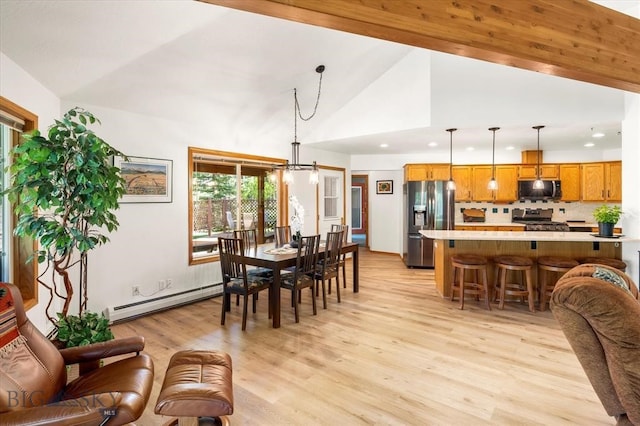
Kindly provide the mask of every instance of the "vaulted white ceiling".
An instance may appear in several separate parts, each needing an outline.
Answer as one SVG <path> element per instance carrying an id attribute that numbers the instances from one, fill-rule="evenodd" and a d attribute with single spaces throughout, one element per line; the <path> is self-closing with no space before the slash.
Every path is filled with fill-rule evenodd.
<path id="1" fill-rule="evenodd" d="M 456 140 L 462 146 L 486 144 L 490 137 L 487 127 L 501 126 L 500 140 L 519 149 L 535 149 L 535 133 L 530 126 L 544 123 L 544 150 L 584 149 L 582 144 L 591 139 L 591 128 L 603 131 L 607 136 L 595 141 L 599 149 L 620 148 L 620 122 L 624 112 L 622 91 L 388 42 L 186 0 L 170 1 L 60 1 L 0 0 L 0 50 L 64 101 L 101 106 L 179 121 L 187 125 L 212 126 L 237 141 L 289 142 L 293 135 L 293 87 L 297 88 L 303 115 L 311 112 L 317 91 L 318 74 L 314 70 L 318 64 L 326 65 L 318 114 L 310 123 L 299 123 L 299 139 L 318 148 L 354 154 L 379 154 L 381 142 L 389 144 L 386 153 L 423 153 L 428 142 L 435 141 L 443 151 L 448 149 L 446 127 L 457 127 Z"/>

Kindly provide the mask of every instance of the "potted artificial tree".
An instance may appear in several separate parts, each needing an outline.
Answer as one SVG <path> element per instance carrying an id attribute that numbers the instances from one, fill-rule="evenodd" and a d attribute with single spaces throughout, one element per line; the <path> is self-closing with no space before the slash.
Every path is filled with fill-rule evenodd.
<path id="1" fill-rule="evenodd" d="M 75 289 L 69 274 L 71 268 L 79 264 L 85 267 L 81 269 L 79 286 L 83 299 L 80 304 L 79 317 L 86 308 L 87 297 L 86 278 L 86 256 L 90 250 L 109 241 L 103 232 L 116 230 L 119 225 L 114 212 L 119 206 L 118 201 L 125 191 L 125 181 L 121 176 L 118 168 L 112 165 L 112 156 L 124 156 L 121 152 L 112 147 L 86 127 L 99 121 L 90 112 L 76 107 L 66 113 L 49 128 L 47 138 L 37 130 L 23 135 L 21 143 L 11 150 L 12 164 L 8 167 L 11 177 L 10 187 L 5 190 L 18 218 L 13 232 L 19 236 L 27 236 L 39 242 L 37 261 L 48 265 L 37 277 L 38 282 L 47 289 L 49 296 L 46 312 L 47 317 L 57 328 L 61 320 L 68 325 L 67 318 Z M 50 312 L 54 299 L 60 299 L 64 304 L 56 320 Z M 43 277 L 48 273 L 52 274 L 47 281 Z"/>
<path id="2" fill-rule="evenodd" d="M 593 216 L 597 222 L 599 227 L 598 236 L 609 237 L 613 236 L 614 225 L 618 222 L 622 213 L 620 206 L 616 205 L 602 205 L 595 209 L 593 213 Z"/>

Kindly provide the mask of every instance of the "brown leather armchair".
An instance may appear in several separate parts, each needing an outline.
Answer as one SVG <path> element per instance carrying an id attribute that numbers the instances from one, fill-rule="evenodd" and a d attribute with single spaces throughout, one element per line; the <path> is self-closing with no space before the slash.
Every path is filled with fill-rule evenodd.
<path id="1" fill-rule="evenodd" d="M 640 425 L 640 306 L 637 287 L 625 273 L 605 265 L 585 264 L 576 267 L 566 273 L 557 283 L 551 297 L 550 306 L 553 312 L 607 413 L 616 418 L 618 425 Z"/>
<path id="2" fill-rule="evenodd" d="M 121 339 L 80 347 L 59 350 L 42 334 L 36 329 L 26 316 L 19 290 L 11 284 L 0 283 L 0 425 L 44 424 L 67 425 L 121 425 L 134 421 L 141 416 L 148 401 L 153 383 L 153 363 L 150 356 L 138 353 L 144 348 L 144 339 L 140 337 Z M 65 365 L 80 363 L 80 376 L 67 384 L 67 370 Z M 136 354 L 96 369 L 100 359 L 128 353 Z"/>

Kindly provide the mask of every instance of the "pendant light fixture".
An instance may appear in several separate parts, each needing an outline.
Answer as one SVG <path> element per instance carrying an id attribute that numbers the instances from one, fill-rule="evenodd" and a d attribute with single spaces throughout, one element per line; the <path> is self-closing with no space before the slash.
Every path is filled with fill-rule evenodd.
<path id="1" fill-rule="evenodd" d="M 540 129 L 544 128 L 544 125 L 539 125 L 531 127 L 537 130 L 537 162 L 536 175 L 536 179 L 533 184 L 533 189 L 537 189 L 539 190 L 544 188 L 544 184 L 540 177 Z"/>
<path id="2" fill-rule="evenodd" d="M 453 191 L 456 189 L 456 185 L 453 179 L 452 174 L 452 134 L 458 129 L 454 128 L 446 129 L 446 131 L 450 133 L 450 153 L 449 174 L 449 179 L 447 183 L 446 188 L 448 191 Z"/>
<path id="3" fill-rule="evenodd" d="M 275 170 L 279 169 L 283 170 L 283 181 L 287 184 L 294 183 L 294 171 L 310 171 L 309 179 L 309 183 L 313 184 L 317 184 L 319 180 L 319 174 L 317 165 L 315 161 L 310 164 L 305 164 L 299 163 L 299 152 L 300 144 L 297 139 L 297 121 L 299 117 L 303 121 L 308 121 L 315 116 L 318 106 L 321 93 L 322 74 L 326 68 L 323 64 L 316 67 L 315 71 L 320 74 L 319 79 L 317 99 L 312 113 L 306 118 L 302 116 L 297 96 L 297 89 L 294 87 L 294 139 L 292 143 L 292 150 L 291 161 L 287 161 L 285 164 L 273 166 Z"/>
<path id="4" fill-rule="evenodd" d="M 493 132 L 492 156 L 492 175 L 491 179 L 488 184 L 488 189 L 491 190 L 497 190 L 498 188 L 498 184 L 495 178 L 495 132 L 501 128 L 498 127 L 494 127 L 487 129 Z"/>

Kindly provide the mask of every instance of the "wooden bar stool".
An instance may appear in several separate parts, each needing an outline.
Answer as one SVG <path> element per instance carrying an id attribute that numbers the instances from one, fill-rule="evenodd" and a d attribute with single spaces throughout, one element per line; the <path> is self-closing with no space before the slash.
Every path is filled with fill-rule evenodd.
<path id="1" fill-rule="evenodd" d="M 626 263 L 623 261 L 618 259 L 601 257 L 587 257 L 579 259 L 579 263 L 582 264 L 588 263 L 591 264 L 599 264 L 606 265 L 624 272 L 626 271 Z"/>
<path id="2" fill-rule="evenodd" d="M 556 256 L 543 256 L 538 258 L 538 277 L 539 285 L 538 289 L 539 303 L 539 308 L 541 311 L 545 311 L 547 302 L 555 286 L 556 281 L 563 275 L 574 267 L 579 265 L 578 261 L 572 258 Z M 556 280 L 550 281 L 548 275 L 549 274 L 560 273 L 560 277 L 557 277 Z"/>
<path id="3" fill-rule="evenodd" d="M 491 311 L 490 300 L 490 293 L 487 275 L 487 259 L 482 256 L 470 254 L 456 254 L 451 257 L 452 271 L 452 280 L 450 293 L 451 301 L 454 301 L 455 290 L 458 290 L 460 301 L 460 309 L 464 309 L 464 299 L 465 293 L 472 294 L 477 296 L 484 295 L 487 309 Z M 474 281 L 465 281 L 465 271 L 474 271 Z M 482 282 L 480 282 L 478 272 L 481 273 Z M 457 275 L 458 281 L 455 280 Z"/>
<path id="4" fill-rule="evenodd" d="M 535 312 L 534 295 L 535 291 L 531 275 L 531 271 L 533 266 L 533 261 L 529 258 L 521 256 L 498 256 L 494 258 L 494 263 L 496 267 L 494 300 L 500 295 L 499 309 L 503 309 L 506 295 L 519 296 L 522 298 L 527 297 L 530 312 Z M 521 278 L 521 282 L 507 282 L 507 274 L 508 270 L 520 272 Z"/>

